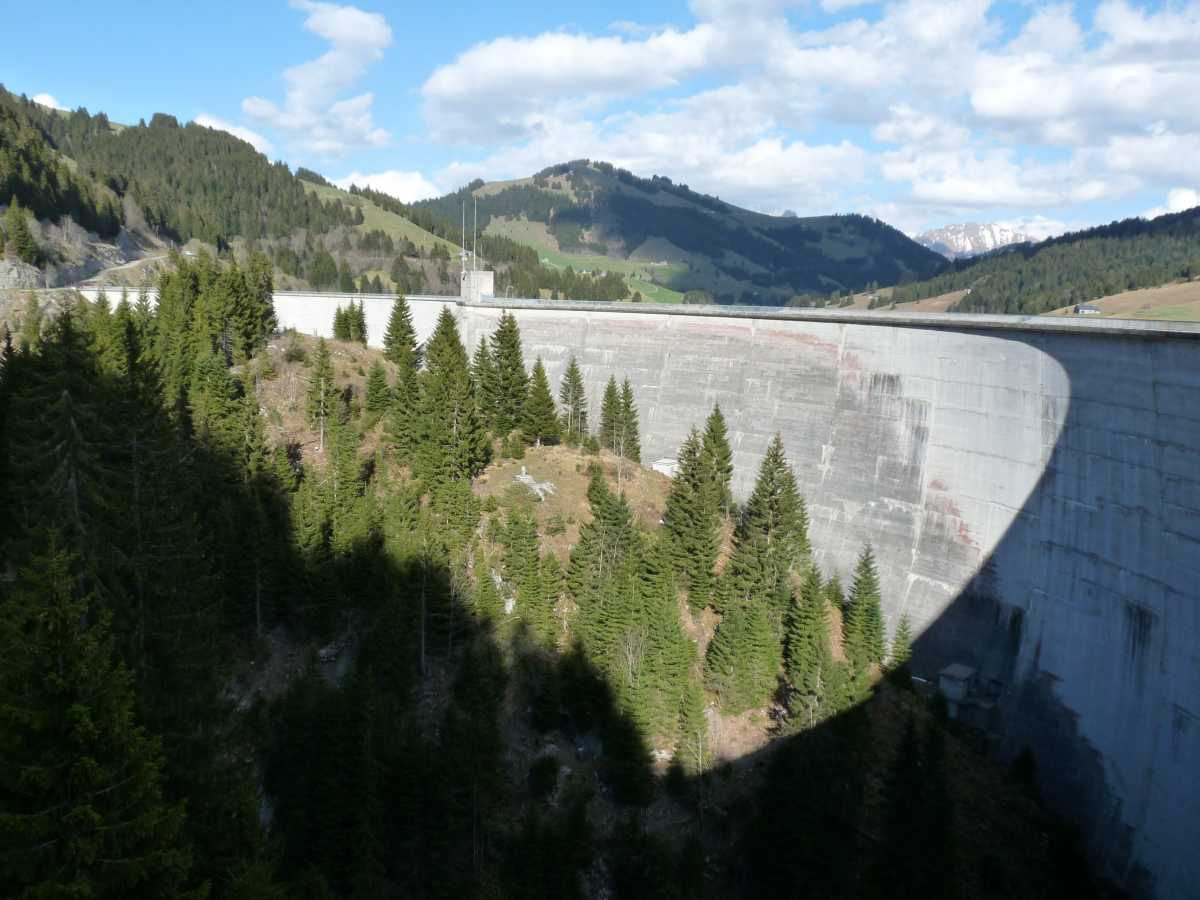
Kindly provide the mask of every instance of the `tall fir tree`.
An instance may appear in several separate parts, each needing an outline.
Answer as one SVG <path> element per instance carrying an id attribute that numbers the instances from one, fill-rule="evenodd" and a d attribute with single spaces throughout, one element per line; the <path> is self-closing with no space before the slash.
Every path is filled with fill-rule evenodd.
<path id="1" fill-rule="evenodd" d="M 11 200 L 4 219 L 4 224 L 7 235 L 7 245 L 17 256 L 20 260 L 31 265 L 39 265 L 41 254 L 36 240 L 33 235 L 28 222 L 28 214 L 20 205 L 15 195 Z"/>
<path id="2" fill-rule="evenodd" d="M 483 470 L 490 456 L 490 442 L 476 407 L 466 356 L 453 315 L 448 308 L 444 308 L 426 348 L 426 369 L 421 374 L 419 386 L 415 472 L 430 487 L 457 481 L 468 481 Z"/>
<path id="3" fill-rule="evenodd" d="M 405 297 L 401 294 L 396 297 L 391 310 L 387 327 L 383 339 L 384 357 L 398 367 L 406 367 L 416 371 L 421 367 L 421 353 L 417 343 L 411 312 Z"/>
<path id="4" fill-rule="evenodd" d="M 416 341 L 416 335 L 407 301 L 403 295 L 398 295 L 393 304 L 384 338 L 384 357 L 396 366 L 396 379 L 388 412 L 386 430 L 389 441 L 403 461 L 411 461 L 418 434 L 419 396 L 419 371 L 423 354 Z"/>
<path id="5" fill-rule="evenodd" d="M 879 581 L 872 548 L 868 543 L 861 552 L 856 568 L 854 581 L 847 602 L 845 637 L 847 656 L 859 670 L 884 662 L 886 652 Z"/>
<path id="6" fill-rule="evenodd" d="M 568 443 L 574 445 L 583 442 L 589 435 L 586 391 L 581 371 L 574 355 L 571 355 L 560 385 L 559 400 L 563 406 L 565 427 L 564 436 Z"/>
<path id="7" fill-rule="evenodd" d="M 306 404 L 306 413 L 309 424 L 315 427 L 337 418 L 337 389 L 330 350 L 324 338 L 319 338 L 309 381 Z"/>
<path id="8" fill-rule="evenodd" d="M 492 352 L 485 337 L 481 337 L 471 362 L 470 374 L 480 415 L 488 427 L 494 427 L 497 406 L 496 399 L 497 382 L 496 369 Z"/>
<path id="9" fill-rule="evenodd" d="M 618 436 L 619 451 L 620 455 L 634 462 L 640 462 L 640 430 L 638 418 L 638 413 L 630 380 L 625 378 L 622 386 Z"/>
<path id="10" fill-rule="evenodd" d="M 602 448 L 617 452 L 618 442 L 618 436 L 621 426 L 621 395 L 614 376 L 610 376 L 602 398 L 599 431 L 599 441 Z"/>
<path id="11" fill-rule="evenodd" d="M 333 318 L 332 333 L 333 339 L 343 341 L 350 341 L 350 332 L 349 309 L 339 305 L 335 310 Z"/>
<path id="12" fill-rule="evenodd" d="M 705 423 L 702 446 L 702 458 L 707 480 L 716 488 L 718 505 L 722 516 L 728 516 L 732 502 L 731 485 L 733 471 L 731 447 L 729 443 L 726 423 L 719 404 L 715 404 Z"/>
<path id="13" fill-rule="evenodd" d="M 679 760 L 685 774 L 694 776 L 703 774 L 711 765 L 712 753 L 709 739 L 703 689 L 697 681 L 689 677 L 686 682 L 681 700 L 679 735 L 674 757 Z"/>
<path id="14" fill-rule="evenodd" d="M 498 436 L 504 436 L 520 426 L 529 388 L 528 376 L 525 370 L 519 329 L 515 316 L 505 311 L 501 316 L 498 326 L 491 339 L 492 352 L 495 370 L 495 378 L 493 427 Z"/>
<path id="15" fill-rule="evenodd" d="M 670 537 L 671 552 L 674 568 L 681 576 L 688 593 L 688 601 L 694 610 L 702 609 L 711 598 L 717 552 L 716 494 L 704 468 L 700 437 L 694 428 L 680 448 L 678 455 L 678 471 L 672 480 L 663 517 L 665 531 Z"/>
<path id="16" fill-rule="evenodd" d="M 828 611 L 820 571 L 814 566 L 810 566 L 799 591 L 793 596 L 785 623 L 784 667 L 788 690 L 787 695 L 789 714 L 801 727 L 810 727 L 827 716 L 826 696 L 830 685 L 830 673 L 834 665 L 830 644 Z"/>
<path id="17" fill-rule="evenodd" d="M 525 402 L 522 415 L 521 429 L 525 440 L 532 441 L 538 446 L 545 442 L 557 442 L 560 434 L 560 422 L 543 364 L 539 356 L 535 363 L 530 381 L 528 398 Z"/>
<path id="18" fill-rule="evenodd" d="M 348 336 L 349 341 L 360 343 L 365 346 L 368 341 L 367 327 L 364 304 L 361 299 L 357 303 L 352 299 L 346 312 Z"/>
<path id="19" fill-rule="evenodd" d="M 786 460 L 781 437 L 777 434 L 770 443 L 760 467 L 754 490 L 746 503 L 734 534 L 734 550 L 727 570 L 730 588 L 742 603 L 754 597 L 769 603 L 781 600 L 785 606 L 788 592 L 778 590 L 788 571 L 808 555 L 807 516 L 803 501 L 797 490 L 794 475 Z M 784 608 L 778 607 L 777 613 L 782 614 Z"/>
<path id="20" fill-rule="evenodd" d="M 892 640 L 888 664 L 890 677 L 899 684 L 906 687 L 911 686 L 912 631 L 910 621 L 907 615 L 902 615 L 897 625 L 896 631 Z"/>
<path id="21" fill-rule="evenodd" d="M 369 412 L 378 414 L 384 412 L 390 405 L 392 401 L 392 392 L 388 380 L 386 369 L 380 359 L 375 359 L 368 373 L 365 392 L 365 407 Z"/>
<path id="22" fill-rule="evenodd" d="M 473 600 L 476 614 L 488 622 L 494 624 L 500 621 L 504 612 L 504 604 L 489 571 L 484 570 L 476 572 Z"/>
<path id="23" fill-rule="evenodd" d="M 539 600 L 540 608 L 537 618 L 543 638 L 552 643 L 557 637 L 560 629 L 557 617 L 559 604 L 565 592 L 566 582 L 565 572 L 557 556 L 551 551 L 542 558 L 539 575 L 540 579 L 541 593 Z"/>
<path id="24" fill-rule="evenodd" d="M 705 663 L 705 682 L 719 697 L 722 710 L 728 714 L 735 715 L 766 703 L 776 684 L 780 662 L 780 643 L 771 622 L 768 605 L 759 602 L 737 604 L 727 610 L 709 646 Z"/>

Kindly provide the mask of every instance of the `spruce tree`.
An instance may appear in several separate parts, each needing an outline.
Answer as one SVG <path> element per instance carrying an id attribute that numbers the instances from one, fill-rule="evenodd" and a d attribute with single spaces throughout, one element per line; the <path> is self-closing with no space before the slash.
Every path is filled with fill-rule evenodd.
<path id="1" fill-rule="evenodd" d="M 560 385 L 559 400 L 564 407 L 565 438 L 568 443 L 574 445 L 583 442 L 588 436 L 587 399 L 582 374 L 574 355 L 571 355 Z"/>
<path id="2" fill-rule="evenodd" d="M 820 573 L 814 565 L 809 570 L 800 589 L 792 599 L 785 624 L 785 642 L 784 665 L 788 688 L 788 705 L 790 714 L 802 727 L 809 727 L 828 714 L 824 708 L 833 661 L 830 645 L 827 607 Z"/>
<path id="3" fill-rule="evenodd" d="M 536 523 L 531 515 L 515 510 L 510 515 L 504 529 L 503 538 L 505 544 L 504 563 L 504 577 L 515 589 L 517 596 L 517 611 L 535 632 L 541 632 L 543 624 L 543 610 L 539 608 L 541 596 L 539 544 Z"/>
<path id="4" fill-rule="evenodd" d="M 615 378 L 610 376 L 602 400 L 599 433 L 599 441 L 602 448 L 617 452 L 619 434 L 622 422 L 621 396 Z"/>
<path id="5" fill-rule="evenodd" d="M 722 515 L 728 516 L 732 500 L 731 489 L 731 482 L 733 470 L 732 453 L 728 439 L 727 427 L 720 406 L 716 404 L 706 421 L 702 446 L 702 456 L 707 480 L 715 487 L 718 506 Z"/>
<path id="6" fill-rule="evenodd" d="M 502 437 L 521 425 L 524 405 L 528 394 L 528 377 L 524 368 L 520 334 L 516 319 L 511 313 L 505 312 L 501 316 L 498 326 L 491 339 L 492 351 L 495 368 L 495 408 L 493 424 L 497 435 Z"/>
<path id="7" fill-rule="evenodd" d="M 524 438 L 533 441 L 538 447 L 544 442 L 558 442 L 560 425 L 555 405 L 543 364 L 540 357 L 536 360 L 531 379 L 528 397 L 524 405 L 521 427 Z"/>
<path id="8" fill-rule="evenodd" d="M 273 273 L 271 263 L 262 253 L 255 251 L 250 256 L 247 270 L 233 271 L 231 276 L 235 284 L 235 302 L 232 314 L 234 329 L 237 333 L 238 345 L 237 350 L 241 357 L 250 358 L 256 350 L 264 345 L 267 338 L 275 329 L 277 325 L 273 304 Z"/>
<path id="9" fill-rule="evenodd" d="M 409 461 L 418 436 L 419 394 L 419 381 L 418 374 L 423 354 L 416 344 L 416 335 L 407 301 L 402 295 L 398 295 L 393 305 L 384 338 L 384 357 L 398 367 L 392 402 L 388 412 L 387 425 L 388 439 L 403 461 Z"/>
<path id="10" fill-rule="evenodd" d="M 705 662 L 705 677 L 707 685 L 718 694 L 722 710 L 728 714 L 735 715 L 763 704 L 768 700 L 776 682 L 780 661 L 780 644 L 772 626 L 766 603 L 738 603 L 727 610 L 709 646 Z"/>
<path id="11" fill-rule="evenodd" d="M 497 406 L 496 401 L 497 380 L 494 360 L 486 338 L 481 337 L 471 363 L 470 374 L 475 393 L 476 401 L 481 417 L 489 427 L 494 427 Z"/>
<path id="12" fill-rule="evenodd" d="M 540 607 L 537 617 L 543 639 L 551 642 L 555 639 L 559 631 L 556 612 L 566 586 L 566 574 L 555 553 L 547 553 L 542 559 L 539 573 L 541 590 L 539 601 Z"/>
<path id="13" fill-rule="evenodd" d="M 860 555 L 848 602 L 849 611 L 847 617 L 847 654 L 857 667 L 864 668 L 884 662 L 886 652 L 879 582 L 872 547 L 867 543 Z"/>
<path id="14" fill-rule="evenodd" d="M 397 295 L 392 307 L 387 327 L 383 339 L 384 357 L 397 366 L 410 368 L 414 371 L 420 368 L 421 354 L 416 342 L 416 334 L 407 300 L 403 295 Z"/>
<path id="15" fill-rule="evenodd" d="M 356 544 L 364 541 L 371 529 L 371 522 L 360 476 L 362 465 L 358 453 L 361 437 L 355 426 L 339 424 L 335 421 L 328 430 L 329 462 L 326 472 L 326 487 L 331 527 L 331 546 L 335 554 L 347 554 Z"/>
<path id="16" fill-rule="evenodd" d="M 19 896 L 185 897 L 192 857 L 183 840 L 183 804 L 170 805 L 163 799 L 163 756 L 159 744 L 137 723 L 131 674 L 115 660 L 108 633 L 109 614 L 95 610 L 93 597 L 77 594 L 81 579 L 72 570 L 76 564 L 51 534 L 45 554 L 32 557 L 7 602 L 0 606 L 0 813 L 0 881 Z"/>
<path id="17" fill-rule="evenodd" d="M 339 305 L 335 310 L 333 320 L 332 333 L 333 339 L 343 341 L 350 341 L 350 327 L 347 309 Z"/>
<path id="18" fill-rule="evenodd" d="M 346 315 L 349 340 L 366 345 L 368 341 L 367 328 L 364 305 L 361 299 L 356 303 L 351 299 Z"/>
<path id="19" fill-rule="evenodd" d="M 688 592 L 688 602 L 694 610 L 702 609 L 711 597 L 717 552 L 717 526 L 715 504 L 710 501 L 715 495 L 704 471 L 700 437 L 694 428 L 679 450 L 677 474 L 672 480 L 663 517 L 665 531 L 669 536 L 674 569 L 681 575 Z"/>
<path id="20" fill-rule="evenodd" d="M 390 404 L 387 411 L 386 432 L 388 440 L 395 449 L 402 461 L 409 462 L 419 434 L 418 422 L 419 406 L 419 383 L 418 372 L 407 366 L 399 366 L 397 372 L 396 383 L 392 391 Z"/>
<path id="21" fill-rule="evenodd" d="M 337 417 L 337 390 L 331 356 L 328 346 L 323 338 L 319 338 L 313 365 L 309 378 L 309 386 L 307 394 L 306 413 L 309 425 L 316 427 Z"/>
<path id="22" fill-rule="evenodd" d="M 727 571 L 731 577 L 730 587 L 744 603 L 755 596 L 769 603 L 781 599 L 786 606 L 787 593 L 778 588 L 788 572 L 808 554 L 807 517 L 803 501 L 797 490 L 794 475 L 785 458 L 781 437 L 777 434 L 768 447 L 760 468 L 754 489 L 744 508 L 734 534 L 734 550 Z"/>
<path id="23" fill-rule="evenodd" d="M 636 692 L 637 714 L 647 735 L 668 743 L 674 740 L 678 730 L 680 709 L 686 684 L 696 656 L 694 645 L 683 632 L 679 614 L 676 583 L 666 549 L 662 541 L 647 538 L 642 540 L 638 571 L 637 624 L 642 634 L 643 657 Z"/>
<path id="24" fill-rule="evenodd" d="M 689 678 L 686 682 L 681 700 L 679 736 L 674 757 L 679 760 L 685 773 L 692 776 L 703 774 L 708 768 L 711 762 L 711 750 L 705 713 L 704 694 L 702 688 L 696 681 Z"/>
<path id="25" fill-rule="evenodd" d="M 896 631 L 891 644 L 889 667 L 891 677 L 903 686 L 911 686 L 910 662 L 912 653 L 912 638 L 910 621 L 907 615 L 902 615 L 898 623 Z"/>
<path id="26" fill-rule="evenodd" d="M 416 456 L 414 463 L 416 475 L 430 487 L 456 481 L 469 480 L 482 471 L 490 456 L 490 442 L 476 407 L 466 356 L 453 315 L 448 308 L 443 308 L 434 332 L 426 348 L 426 367 L 419 380 L 418 413 L 416 419 Z"/>
<path id="27" fill-rule="evenodd" d="M 504 606 L 490 572 L 485 570 L 477 570 L 475 579 L 474 602 L 476 613 L 487 621 L 494 623 L 499 622 L 503 616 Z"/>
<path id="28" fill-rule="evenodd" d="M 388 408 L 392 401 L 392 393 L 388 381 L 387 373 L 382 362 L 376 358 L 369 371 L 366 384 L 365 397 L 365 408 L 372 413 L 381 413 Z"/>
<path id="29" fill-rule="evenodd" d="M 634 462 L 640 462 L 640 440 L 638 414 L 630 381 L 627 377 L 622 386 L 618 435 L 619 451 L 620 455 Z"/>
<path id="30" fill-rule="evenodd" d="M 21 207 L 15 195 L 11 200 L 5 215 L 5 227 L 7 231 L 7 244 L 23 262 L 33 265 L 38 265 L 40 260 L 40 252 L 37 242 L 34 238 L 28 224 L 27 214 Z"/>

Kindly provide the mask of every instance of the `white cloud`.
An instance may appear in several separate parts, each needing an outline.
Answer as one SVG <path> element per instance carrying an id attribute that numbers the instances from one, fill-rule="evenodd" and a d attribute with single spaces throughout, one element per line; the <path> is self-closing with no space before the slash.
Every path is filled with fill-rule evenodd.
<path id="1" fill-rule="evenodd" d="M 354 148 L 383 146 L 389 142 L 389 134 L 374 124 L 372 113 L 373 94 L 368 92 L 345 98 L 340 97 L 362 79 L 371 63 L 378 61 L 392 41 L 392 31 L 382 15 L 366 12 L 355 7 L 307 0 L 292 0 L 292 6 L 307 13 L 303 27 L 331 43 L 330 49 L 318 58 L 286 69 L 283 74 L 286 90 L 282 105 L 257 96 L 245 98 L 242 110 L 254 121 L 283 132 L 294 146 L 320 155 L 335 156 Z"/>
<path id="2" fill-rule="evenodd" d="M 1161 215 L 1180 212 L 1198 207 L 1200 207 L 1200 191 L 1189 188 L 1175 188 L 1169 191 L 1164 205 L 1150 209 L 1142 214 L 1142 218 L 1151 219 Z"/>
<path id="3" fill-rule="evenodd" d="M 694 23 L 667 27 L 621 22 L 603 37 L 571 32 L 502 37 L 476 45 L 433 72 L 421 88 L 424 118 L 434 139 L 472 144 L 487 149 L 444 168 L 434 180 L 446 188 L 474 176 L 513 177 L 562 160 L 584 156 L 605 159 L 643 173 L 657 172 L 755 208 L 821 211 L 820 206 L 888 211 L 903 223 L 983 217 L 1029 222 L 1028 231 L 1039 236 L 1088 223 L 1072 212 L 1098 200 L 1113 201 L 1143 190 L 1195 183 L 1195 160 L 1200 158 L 1200 108 L 1193 96 L 1200 81 L 1200 2 L 1136 5 L 1130 0 L 1103 0 L 1094 12 L 1081 0 L 1009 4 L 1003 8 L 993 0 L 883 0 L 870 17 L 856 15 L 857 0 L 819 0 L 825 12 L 850 14 L 824 27 L 804 27 L 809 0 L 690 0 Z M 1054 216 L 1031 215 L 1052 206 Z"/>
<path id="4" fill-rule="evenodd" d="M 235 125 L 217 117 L 206 114 L 202 114 L 195 117 L 195 124 L 229 133 L 252 145 L 257 151 L 265 155 L 270 155 L 273 151 L 272 143 L 262 135 L 248 128 Z"/>
<path id="5" fill-rule="evenodd" d="M 1089 154 L 1098 164 L 1114 171 L 1133 174 L 1145 178 L 1153 178 L 1166 183 L 1200 179 L 1200 132 L 1177 133 L 1166 128 L 1163 123 L 1157 123 L 1144 133 L 1112 136 L 1104 147 Z"/>
<path id="6" fill-rule="evenodd" d="M 959 146 L 967 143 L 971 136 L 969 129 L 934 114 L 917 110 L 905 102 L 891 107 L 888 118 L 873 129 L 872 134 L 879 141 L 897 144 L 911 144 L 918 143 L 936 147 Z"/>
<path id="7" fill-rule="evenodd" d="M 347 190 L 352 185 L 372 188 L 394 197 L 406 203 L 437 196 L 441 193 L 437 187 L 423 176 L 420 172 L 412 171 L 387 170 L 382 172 L 365 174 L 356 171 L 334 181 L 337 186 Z"/>
<path id="8" fill-rule="evenodd" d="M 1032 216 L 1004 219 L 996 223 L 1013 231 L 1027 236 L 1037 241 L 1060 235 L 1068 231 L 1087 227 L 1087 223 L 1071 223 L 1039 215 Z"/>
<path id="9" fill-rule="evenodd" d="M 723 42 L 719 30 L 703 23 L 687 33 L 668 29 L 638 40 L 614 36 L 596 37 L 560 32 L 542 34 L 532 38 L 501 38 L 474 46 L 452 62 L 437 68 L 423 85 L 424 115 L 436 138 L 479 143 L 526 138 L 540 131 L 544 115 L 583 110 L 599 101 L 673 86 L 684 76 L 700 72 L 715 62 Z"/>
<path id="10" fill-rule="evenodd" d="M 875 2 L 875 0 L 821 0 L 821 6 L 824 11 L 830 13 L 835 13 Z"/>
<path id="11" fill-rule="evenodd" d="M 67 107 L 63 106 L 54 96 L 48 93 L 40 93 L 33 96 L 32 99 L 34 102 L 46 107 L 57 110 L 67 110 Z"/>

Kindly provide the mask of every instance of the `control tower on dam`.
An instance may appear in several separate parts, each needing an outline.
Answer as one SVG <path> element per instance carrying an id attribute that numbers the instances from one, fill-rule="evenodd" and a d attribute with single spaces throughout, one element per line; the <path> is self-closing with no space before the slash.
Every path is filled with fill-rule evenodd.
<path id="1" fill-rule="evenodd" d="M 769 439 L 779 431 L 807 503 L 815 558 L 824 573 L 848 579 L 863 545 L 871 542 L 879 565 L 888 630 L 907 614 L 916 633 L 915 673 L 932 680 L 949 663 L 971 672 L 965 701 L 955 711 L 994 731 L 1003 755 L 1032 750 L 1043 794 L 1076 822 L 1095 859 L 1134 894 L 1179 900 L 1200 897 L 1200 858 L 1193 845 L 1200 830 L 1200 325 L 1122 320 L 540 302 L 409 298 L 420 339 L 427 339 L 442 308 L 454 310 L 468 353 L 511 310 L 520 325 L 527 366 L 540 356 L 555 387 L 572 355 L 581 365 L 594 418 L 608 378 L 629 378 L 640 410 L 643 458 L 674 457 L 684 438 L 719 402 L 730 429 L 736 495 L 747 497 Z M 275 300 L 281 325 L 329 335 L 334 307 L 351 299 L 282 293 Z M 372 343 L 380 342 L 392 297 L 363 297 Z"/>

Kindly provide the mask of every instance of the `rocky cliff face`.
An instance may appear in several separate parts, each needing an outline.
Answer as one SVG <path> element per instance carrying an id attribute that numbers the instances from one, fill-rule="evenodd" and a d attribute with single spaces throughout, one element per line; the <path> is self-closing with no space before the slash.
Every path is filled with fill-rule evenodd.
<path id="1" fill-rule="evenodd" d="M 1033 241 L 1031 237 L 998 224 L 963 223 L 949 225 L 922 233 L 915 238 L 918 243 L 951 259 L 971 257 L 1014 244 Z"/>
<path id="2" fill-rule="evenodd" d="M 15 259 L 6 259 L 0 256 L 0 289 L 21 289 L 38 288 L 43 286 L 43 275 L 37 268 Z"/>

